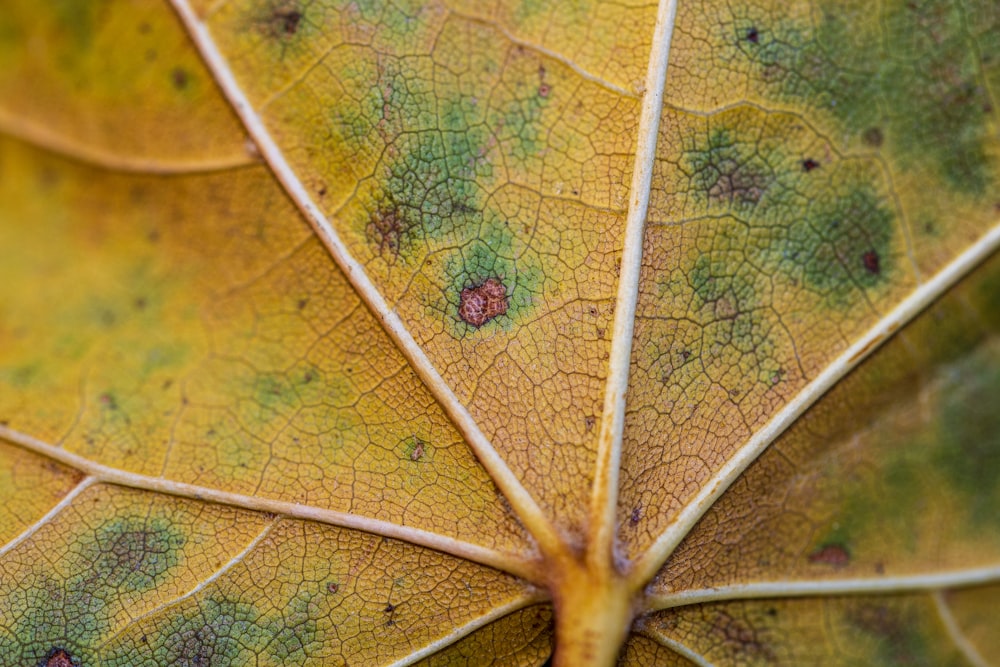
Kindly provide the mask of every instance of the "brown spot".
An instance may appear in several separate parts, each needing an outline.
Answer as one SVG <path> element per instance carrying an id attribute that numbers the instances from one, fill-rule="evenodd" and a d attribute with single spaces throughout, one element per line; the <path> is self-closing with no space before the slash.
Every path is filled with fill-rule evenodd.
<path id="1" fill-rule="evenodd" d="M 490 278 L 479 286 L 464 288 L 460 295 L 459 317 L 466 323 L 477 328 L 498 316 L 507 313 L 508 307 L 506 289 L 502 282 L 495 278 Z"/>
<path id="2" fill-rule="evenodd" d="M 186 88 L 189 82 L 189 75 L 187 71 L 180 67 L 172 69 L 171 74 L 171 80 L 174 86 L 178 90 L 182 90 Z"/>
<path id="3" fill-rule="evenodd" d="M 420 460 L 423 456 L 425 451 L 425 444 L 422 440 L 416 439 L 416 443 L 410 455 L 410 459 L 415 462 Z"/>
<path id="4" fill-rule="evenodd" d="M 326 588 L 329 594 L 336 594 L 339 590 L 339 582 L 329 582 Z"/>
<path id="5" fill-rule="evenodd" d="M 390 604 L 387 604 L 383 611 L 385 612 L 383 613 L 392 613 L 395 611 L 395 607 L 393 604 L 389 603 Z"/>
<path id="6" fill-rule="evenodd" d="M 829 544 L 823 546 L 818 550 L 808 556 L 808 562 L 828 565 L 837 568 L 843 568 L 850 564 L 850 553 L 843 545 L 837 544 Z"/>
<path id="7" fill-rule="evenodd" d="M 301 298 L 297 300 L 296 305 L 297 310 L 301 310 L 300 311 L 304 309 L 308 303 L 308 298 Z"/>
<path id="8" fill-rule="evenodd" d="M 133 300 L 133 305 L 135 309 L 140 310 L 144 310 L 148 304 L 146 297 L 138 297 Z"/>
<path id="9" fill-rule="evenodd" d="M 596 418 L 593 416 L 585 416 L 585 428 L 587 432 L 592 431 L 596 423 Z"/>
<path id="10" fill-rule="evenodd" d="M 549 96 L 551 89 L 549 85 L 542 83 L 538 88 L 538 95 L 543 98 L 547 98 Z"/>
<path id="11" fill-rule="evenodd" d="M 808 158 L 802 162 L 802 167 L 805 172 L 810 172 L 819 167 L 820 165 L 817 161 L 811 158 Z"/>
<path id="12" fill-rule="evenodd" d="M 876 127 L 872 127 L 864 131 L 862 135 L 862 141 L 867 145 L 874 148 L 880 147 L 884 141 L 884 137 L 880 128 Z"/>
<path id="13" fill-rule="evenodd" d="M 880 259 L 878 254 L 875 250 L 871 250 L 864 253 L 862 257 L 863 267 L 871 274 L 876 275 L 880 275 Z"/>
<path id="14" fill-rule="evenodd" d="M 63 649 L 59 648 L 53 648 L 40 665 L 43 667 L 77 667 L 77 663 L 73 662 L 70 655 Z"/>
<path id="15" fill-rule="evenodd" d="M 272 25 L 286 35 L 290 36 L 295 34 L 299 27 L 302 17 L 302 13 L 297 10 L 276 10 L 272 15 Z"/>
<path id="16" fill-rule="evenodd" d="M 746 41 L 756 44 L 759 43 L 759 33 L 757 27 L 750 27 L 746 32 L 745 37 Z"/>

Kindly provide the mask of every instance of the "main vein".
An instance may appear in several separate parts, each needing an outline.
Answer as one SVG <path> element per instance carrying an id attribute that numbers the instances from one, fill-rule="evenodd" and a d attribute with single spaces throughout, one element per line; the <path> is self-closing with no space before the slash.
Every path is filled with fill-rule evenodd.
<path id="1" fill-rule="evenodd" d="M 398 316 L 388 305 L 359 262 L 351 256 L 345 244 L 289 164 L 237 82 L 225 59 L 212 40 L 209 30 L 186 0 L 170 0 L 219 85 L 241 119 L 273 171 L 326 246 L 331 255 L 366 305 L 381 322 L 383 327 L 461 433 L 481 463 L 546 556 L 554 558 L 564 557 L 566 546 L 555 527 L 534 499 L 499 454 L 465 407 L 447 384 Z"/>
<path id="2" fill-rule="evenodd" d="M 882 318 L 863 336 L 850 346 L 806 386 L 763 427 L 752 436 L 706 484 L 651 546 L 635 563 L 629 574 L 629 582 L 636 590 L 649 582 L 681 541 L 715 501 L 763 451 L 827 391 L 904 325 L 909 322 L 979 264 L 1000 248 L 1000 226 L 998 224 L 926 282 L 917 287 L 910 295 Z"/>
<path id="3" fill-rule="evenodd" d="M 644 604 L 645 611 L 654 611 L 682 606 L 732 600 L 827 596 L 864 595 L 934 591 L 1000 582 L 1000 565 L 983 567 L 932 573 L 877 577 L 788 581 L 758 582 L 715 587 L 711 588 L 649 595 Z"/>
<path id="4" fill-rule="evenodd" d="M 612 562 L 616 525 L 619 477 L 624 426 L 626 392 L 628 388 L 635 316 L 639 287 L 644 234 L 663 98 L 670 44 L 677 8 L 677 0 L 660 0 L 642 103 L 621 262 L 621 271 L 616 299 L 611 348 L 598 446 L 594 484 L 592 495 L 587 557 L 590 566 L 601 567 Z"/>
<path id="5" fill-rule="evenodd" d="M 71 495 L 75 497 L 92 483 L 101 482 L 251 510 L 322 523 L 395 539 L 435 550 L 510 573 L 529 581 L 538 582 L 544 580 L 537 561 L 527 559 L 428 531 L 360 515 L 287 501 L 235 493 L 223 490 L 125 471 L 104 465 L 5 426 L 0 426 L 0 438 L 26 449 L 81 471 L 88 477 Z M 66 499 L 33 526 L 33 530 L 71 502 Z"/>

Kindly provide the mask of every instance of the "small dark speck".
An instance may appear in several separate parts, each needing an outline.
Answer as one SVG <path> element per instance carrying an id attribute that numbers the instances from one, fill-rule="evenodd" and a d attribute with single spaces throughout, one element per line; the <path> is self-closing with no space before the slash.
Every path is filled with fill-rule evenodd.
<path id="1" fill-rule="evenodd" d="M 642 517 L 642 511 L 641 507 L 637 506 L 632 511 L 630 517 L 630 523 L 633 527 L 638 524 Z"/>
<path id="2" fill-rule="evenodd" d="M 874 275 L 880 274 L 880 259 L 878 254 L 875 250 L 871 250 L 864 253 L 862 257 L 862 261 L 865 269 L 870 273 Z"/>
<path id="3" fill-rule="evenodd" d="M 751 27 L 746 31 L 745 39 L 750 42 L 755 44 L 759 43 L 759 33 L 756 27 Z"/>
<path id="4" fill-rule="evenodd" d="M 391 604 L 387 604 L 383 611 L 385 612 L 383 613 L 393 613 L 395 610 L 395 606 Z"/>
<path id="5" fill-rule="evenodd" d="M 187 71 L 181 68 L 174 68 L 171 72 L 171 79 L 175 89 L 182 90 L 186 88 L 189 82 L 189 75 Z"/>
<path id="6" fill-rule="evenodd" d="M 818 162 L 811 158 L 802 161 L 802 167 L 805 172 L 810 172 L 819 167 L 820 165 Z"/>

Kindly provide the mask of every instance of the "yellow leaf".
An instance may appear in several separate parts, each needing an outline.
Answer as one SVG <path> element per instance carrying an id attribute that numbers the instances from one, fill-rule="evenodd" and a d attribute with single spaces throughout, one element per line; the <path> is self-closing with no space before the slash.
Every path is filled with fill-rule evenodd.
<path id="1" fill-rule="evenodd" d="M 287 0 L 11 0 L 0 16 L 0 661 L 3 665 L 502 665 L 971 664 L 996 664 L 1000 517 L 1000 135 L 995 99 L 1000 86 L 1000 9 L 994 2 L 700 1 L 623 2 Z"/>

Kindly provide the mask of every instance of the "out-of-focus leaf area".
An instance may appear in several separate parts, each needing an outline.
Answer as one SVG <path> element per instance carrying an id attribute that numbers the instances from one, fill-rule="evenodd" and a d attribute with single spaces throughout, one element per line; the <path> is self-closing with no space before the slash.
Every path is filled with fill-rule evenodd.
<path id="1" fill-rule="evenodd" d="M 610 525 L 611 580 L 630 595 L 618 665 L 716 665 L 1000 665 L 1000 263 L 1000 5 L 994 0 L 678 0 L 669 20 L 669 64 L 655 132 L 646 132 L 647 67 L 668 44 L 653 34 L 659 7 L 651 0 L 3 0 L 0 10 L 0 666 L 546 665 L 582 638 L 565 627 L 571 564 L 589 563 L 602 520 Z M 624 248 L 642 246 L 638 280 L 622 286 Z M 606 492 L 617 505 L 613 527 L 592 500 Z M 624 408 L 604 395 L 624 367 Z M 651 185 L 634 193 L 633 174 L 649 170 Z M 618 436 L 604 428 L 617 414 L 625 424 Z"/>

